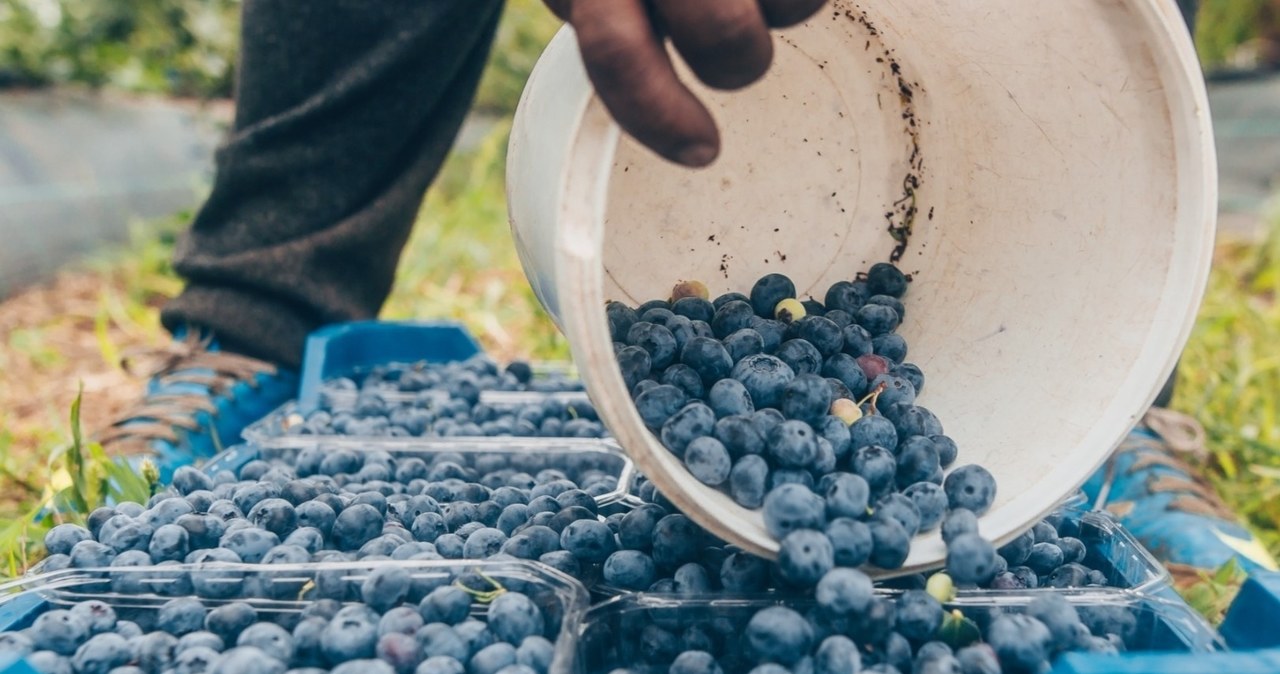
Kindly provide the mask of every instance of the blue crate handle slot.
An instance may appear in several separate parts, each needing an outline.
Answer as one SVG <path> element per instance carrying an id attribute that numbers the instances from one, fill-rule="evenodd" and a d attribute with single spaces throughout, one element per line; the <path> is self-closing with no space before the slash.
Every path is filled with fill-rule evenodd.
<path id="1" fill-rule="evenodd" d="M 308 336 L 305 349 L 298 403 L 300 414 L 309 414 L 319 408 L 321 383 L 325 380 L 381 365 L 424 361 L 437 363 L 464 360 L 483 352 L 480 345 L 462 324 L 448 321 L 406 322 L 361 321 L 338 324 L 319 329 Z"/>

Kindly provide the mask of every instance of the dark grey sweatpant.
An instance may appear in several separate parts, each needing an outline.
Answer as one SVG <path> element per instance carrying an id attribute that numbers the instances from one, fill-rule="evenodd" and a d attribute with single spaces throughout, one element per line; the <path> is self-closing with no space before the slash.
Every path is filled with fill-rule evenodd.
<path id="1" fill-rule="evenodd" d="M 243 7 L 243 39 L 234 128 L 216 156 L 216 174 L 211 194 L 178 246 L 175 264 L 188 286 L 162 310 L 162 322 L 171 329 L 188 324 L 213 330 L 228 349 L 293 367 L 299 366 L 305 335 L 326 323 L 376 317 L 390 290 L 398 260 L 425 192 L 440 167 L 471 104 L 501 11 L 502 0 L 245 0 Z"/>

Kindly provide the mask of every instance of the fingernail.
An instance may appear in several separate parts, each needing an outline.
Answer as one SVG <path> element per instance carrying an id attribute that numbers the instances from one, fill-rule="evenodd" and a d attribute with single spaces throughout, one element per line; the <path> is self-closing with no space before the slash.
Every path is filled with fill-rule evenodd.
<path id="1" fill-rule="evenodd" d="M 681 164 L 692 167 L 702 167 L 708 165 L 714 161 L 718 155 L 718 150 L 717 146 L 709 144 L 695 144 L 684 148 L 678 154 L 677 159 Z"/>

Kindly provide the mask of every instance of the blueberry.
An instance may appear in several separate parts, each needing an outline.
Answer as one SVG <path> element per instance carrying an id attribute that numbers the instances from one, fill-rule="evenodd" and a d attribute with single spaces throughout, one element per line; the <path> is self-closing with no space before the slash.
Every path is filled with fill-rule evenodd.
<path id="1" fill-rule="evenodd" d="M 729 453 L 721 442 L 713 437 L 698 437 L 688 444 L 684 457 L 684 461 L 690 473 L 702 483 L 711 486 L 717 486 L 723 484 L 729 477 L 732 462 Z"/>
<path id="2" fill-rule="evenodd" d="M 541 611 L 528 596 L 515 592 L 505 592 L 490 603 L 488 610 L 488 626 L 497 639 L 510 643 L 519 643 L 529 636 L 541 636 L 546 627 L 544 617 Z"/>
<path id="3" fill-rule="evenodd" d="M 375 646 L 375 654 L 379 660 L 388 664 L 398 674 L 411 674 L 419 664 L 421 658 L 419 646 L 414 636 L 401 633 L 391 633 L 380 636 Z"/>
<path id="4" fill-rule="evenodd" d="M 297 515 L 294 508 L 288 501 L 278 498 L 269 498 L 258 502 L 249 510 L 248 518 L 254 525 L 271 532 L 280 537 L 287 536 L 297 525 Z"/>
<path id="5" fill-rule="evenodd" d="M 955 656 L 960 666 L 960 674 L 1001 674 L 1000 663 L 990 645 L 980 643 L 963 648 L 956 652 Z"/>
<path id="6" fill-rule="evenodd" d="M 696 560 L 702 546 L 702 530 L 684 515 L 672 514 L 661 518 L 654 527 L 652 556 L 656 565 L 661 569 L 674 569 L 685 563 Z"/>
<path id="7" fill-rule="evenodd" d="M 824 417 L 831 405 L 831 390 L 824 378 L 811 374 L 800 374 L 785 386 L 780 409 L 787 418 L 811 423 L 815 423 Z"/>
<path id="8" fill-rule="evenodd" d="M 1036 543 L 1032 547 L 1026 562 L 1027 566 L 1040 575 L 1048 575 L 1064 563 L 1064 556 L 1061 548 L 1053 543 Z"/>
<path id="9" fill-rule="evenodd" d="M 817 457 L 818 449 L 816 438 L 812 428 L 806 423 L 802 421 L 788 420 L 773 429 L 768 436 L 767 448 L 774 465 L 786 468 L 806 468 L 812 465 Z"/>
<path id="10" fill-rule="evenodd" d="M 707 400 L 715 415 L 721 419 L 735 415 L 748 415 L 755 411 L 754 403 L 750 394 L 742 383 L 734 379 L 726 378 L 716 382 L 710 389 L 707 396 Z"/>
<path id="11" fill-rule="evenodd" d="M 77 674 L 107 674 L 110 670 L 128 664 L 133 658 L 132 650 L 125 638 L 117 634 L 108 632 L 93 636 L 76 650 L 71 660 Z"/>
<path id="12" fill-rule="evenodd" d="M 349 613 L 340 612 L 326 627 L 322 635 L 321 646 L 327 662 L 335 664 L 357 659 L 372 658 L 375 654 L 377 638 L 377 627 L 367 616 L 353 612 Z"/>
<path id="13" fill-rule="evenodd" d="M 1075 537 L 1061 536 L 1055 544 L 1062 550 L 1064 558 L 1064 564 L 1077 563 L 1083 562 L 1087 553 L 1084 543 Z"/>
<path id="14" fill-rule="evenodd" d="M 66 610 L 55 609 L 42 614 L 36 618 L 29 633 L 34 649 L 51 651 L 60 655 L 73 655 L 76 650 L 90 635 L 90 628 L 84 619 Z"/>
<path id="15" fill-rule="evenodd" d="M 920 529 L 921 515 L 913 500 L 901 493 L 894 493 L 887 494 L 874 507 L 874 519 L 893 519 L 899 523 L 910 536 L 914 536 Z"/>
<path id="16" fill-rule="evenodd" d="M 854 318 L 855 322 L 873 337 L 890 333 L 897 329 L 901 321 L 899 314 L 891 308 L 880 304 L 868 303 L 859 309 Z"/>
<path id="17" fill-rule="evenodd" d="M 840 353 L 843 347 L 843 339 L 842 328 L 828 317 L 810 315 L 804 318 L 798 324 L 797 332 L 800 339 L 813 345 L 824 358 L 833 356 Z"/>
<path id="18" fill-rule="evenodd" d="M 286 668 L 285 664 L 268 656 L 258 648 L 252 647 L 236 647 L 223 653 L 209 670 L 209 674 L 285 674 Z"/>
<path id="19" fill-rule="evenodd" d="M 699 437 L 708 436 L 713 432 L 716 420 L 715 413 L 707 406 L 699 402 L 691 402 L 674 415 L 662 426 L 661 439 L 663 443 L 669 450 L 678 455 L 682 455 L 691 441 Z"/>
<path id="20" fill-rule="evenodd" d="M 211 671 L 219 656 L 219 652 L 207 647 L 195 647 L 176 654 L 174 658 L 174 665 L 172 669 L 176 674 L 201 674 Z"/>
<path id="21" fill-rule="evenodd" d="M 961 508 L 948 511 L 941 527 L 941 534 L 944 541 L 949 544 L 956 538 L 964 534 L 978 534 L 978 521 L 976 516 L 969 510 Z"/>
<path id="22" fill-rule="evenodd" d="M 424 656 L 429 660 L 434 657 L 446 657 L 458 660 L 467 660 L 470 656 L 470 650 L 466 642 L 451 626 L 441 623 L 431 623 L 418 630 L 415 636 L 422 648 Z"/>
<path id="23" fill-rule="evenodd" d="M 994 651 L 1001 665 L 1008 671 L 1039 671 L 1046 668 L 1052 636 L 1047 627 L 1038 620 L 1028 615 L 999 615 L 991 622 L 986 635 L 986 641 Z"/>
<path id="24" fill-rule="evenodd" d="M 635 310 L 619 302 L 608 302 L 606 309 L 606 314 L 614 341 L 624 341 L 627 332 L 633 324 L 639 320 L 639 315 Z"/>
<path id="25" fill-rule="evenodd" d="M 748 454 L 735 461 L 729 476 L 729 483 L 730 493 L 735 502 L 744 507 L 752 509 L 760 508 L 765 502 L 767 483 L 769 472 L 768 464 L 760 455 Z"/>
<path id="26" fill-rule="evenodd" d="M 890 334 L 885 334 L 874 337 L 872 341 L 873 352 L 887 359 L 896 364 L 902 364 L 906 357 L 908 352 L 907 342 L 898 334 L 892 333 Z"/>
<path id="27" fill-rule="evenodd" d="M 204 605 L 196 598 L 177 598 L 168 601 L 160 607 L 157 617 L 157 623 L 165 626 L 166 631 L 177 636 L 200 630 L 204 627 L 206 612 Z"/>
<path id="28" fill-rule="evenodd" d="M 899 403 L 884 409 L 884 415 L 893 422 L 896 431 L 901 439 L 913 436 L 935 436 L 942 433 L 943 427 L 934 414 L 925 408 L 910 404 Z"/>
<path id="29" fill-rule="evenodd" d="M 737 292 L 731 292 L 718 296 L 713 302 L 713 307 L 717 310 L 726 304 L 733 301 L 738 301 L 749 302 L 748 296 Z"/>
<path id="30" fill-rule="evenodd" d="M 465 674 L 466 670 L 463 664 L 457 659 L 449 656 L 437 655 L 425 659 L 417 668 L 415 674 Z"/>
<path id="31" fill-rule="evenodd" d="M 759 557 L 743 552 L 736 552 L 731 554 L 723 561 L 719 570 L 719 578 L 721 585 L 726 591 L 744 593 L 760 592 L 766 589 L 769 578 L 769 563 Z"/>
<path id="32" fill-rule="evenodd" d="M 919 531 L 929 531 L 938 527 L 947 511 L 947 499 L 944 491 L 940 486 L 929 482 L 919 482 L 907 488 L 902 494 L 908 498 L 915 504 L 920 515 Z"/>
<path id="33" fill-rule="evenodd" d="M 686 365 L 677 363 L 670 366 L 662 373 L 661 384 L 674 386 L 693 399 L 702 399 L 706 397 L 706 389 L 701 378 L 694 369 Z"/>
<path id="34" fill-rule="evenodd" d="M 859 518 L 866 515 L 869 496 L 869 488 L 867 482 L 860 476 L 848 473 L 833 473 L 824 478 L 827 485 L 823 492 L 825 500 L 827 518 L 847 517 L 852 518 Z"/>
<path id="35" fill-rule="evenodd" d="M 766 528 L 771 535 L 778 539 L 784 538 L 787 534 L 800 529 L 820 529 L 825 522 L 825 503 L 822 498 L 803 486 L 792 484 L 787 484 L 769 492 L 764 501 L 763 515 Z"/>
<path id="36" fill-rule="evenodd" d="M 743 328 L 725 337 L 722 343 L 735 364 L 745 357 L 765 352 L 764 338 L 758 331 L 752 328 Z"/>
<path id="37" fill-rule="evenodd" d="M 778 564 L 782 577 L 791 585 L 801 588 L 813 587 L 834 566 L 834 554 L 831 542 L 823 532 L 807 529 L 801 529 L 792 532 L 782 539 L 779 551 Z"/>
<path id="38" fill-rule="evenodd" d="M 825 533 L 832 544 L 835 564 L 841 567 L 859 567 L 867 562 L 872 552 L 873 541 L 870 529 L 866 523 L 848 517 L 836 517 L 826 524 Z"/>
<path id="39" fill-rule="evenodd" d="M 347 551 L 357 550 L 366 543 L 379 535 L 384 521 L 383 515 L 373 506 L 366 504 L 353 504 L 342 511 L 337 517 L 333 526 L 332 531 L 334 542 L 339 549 Z"/>
<path id="40" fill-rule="evenodd" d="M 653 369 L 652 359 L 648 351 L 637 346 L 626 346 L 617 352 L 616 356 L 624 381 L 630 390 L 652 373 Z"/>
<path id="41" fill-rule="evenodd" d="M 604 564 L 603 571 L 604 578 L 607 583 L 615 587 L 626 590 L 641 591 L 650 586 L 656 578 L 656 569 L 651 557 L 643 552 L 635 550 L 622 550 L 612 553 Z"/>
<path id="42" fill-rule="evenodd" d="M 275 534 L 268 531 L 250 526 L 225 533 L 219 542 L 220 547 L 227 549 L 236 554 L 243 562 L 253 564 L 258 563 L 269 550 L 280 543 L 279 539 Z"/>
<path id="43" fill-rule="evenodd" d="M 958 584 L 982 586 L 990 582 L 996 572 L 996 553 L 993 545 L 975 534 L 960 534 L 948 543 L 946 567 L 948 573 Z"/>
<path id="44" fill-rule="evenodd" d="M 721 442 L 732 457 L 737 458 L 751 454 L 762 454 L 765 447 L 765 438 L 754 423 L 751 415 L 735 415 L 724 417 L 717 422 L 713 430 L 714 437 Z"/>
<path id="45" fill-rule="evenodd" d="M 666 511 L 662 507 L 652 504 L 644 504 L 630 511 L 623 517 L 618 534 L 619 540 L 623 549 L 638 550 L 651 550 L 653 531 L 658 521 L 666 515 Z"/>
<path id="46" fill-rule="evenodd" d="M 561 534 L 560 543 L 561 547 L 570 552 L 580 560 L 593 563 L 602 562 L 617 549 L 614 535 L 608 525 L 597 520 L 582 519 L 573 522 L 566 527 Z"/>
<path id="47" fill-rule="evenodd" d="M 856 397 L 863 395 L 868 389 L 868 382 L 864 372 L 854 357 L 844 353 L 840 353 L 827 358 L 822 366 L 821 373 L 824 377 L 835 378 L 848 388 L 851 396 Z"/>
<path id="48" fill-rule="evenodd" d="M 814 345 L 803 339 L 791 339 L 782 343 L 776 351 L 775 355 L 797 375 L 810 374 L 817 374 L 821 371 L 824 361 L 822 354 Z"/>
<path id="49" fill-rule="evenodd" d="M 748 623 L 745 632 L 748 647 L 762 661 L 776 662 L 785 665 L 793 665 L 810 652 L 814 638 L 813 630 L 810 624 L 802 615 L 791 609 L 783 607 L 770 607 L 761 610 L 754 614 Z"/>
<path id="50" fill-rule="evenodd" d="M 257 620 L 256 611 L 249 604 L 242 602 L 233 602 L 213 608 L 205 617 L 204 628 L 222 639 L 226 644 L 235 643 L 242 631 Z"/>
<path id="51" fill-rule="evenodd" d="M 81 619 L 87 626 L 91 635 L 110 631 L 114 628 L 117 618 L 115 611 L 107 604 L 100 600 L 87 600 L 77 604 L 70 609 L 72 615 Z"/>
<path id="52" fill-rule="evenodd" d="M 916 483 L 927 481 L 940 467 L 936 448 L 933 442 L 925 436 L 910 436 L 898 447 L 895 481 L 899 489 L 904 489 Z"/>
<path id="53" fill-rule="evenodd" d="M 956 443 L 948 436 L 939 434 L 928 436 L 933 440 L 939 456 L 939 463 L 942 468 L 947 468 L 956 460 L 958 453 L 958 449 Z"/>
<path id="54" fill-rule="evenodd" d="M 1036 541 L 1033 531 L 1029 530 L 1020 535 L 998 550 L 998 554 L 1005 559 L 1010 566 L 1016 566 L 1024 564 L 1030 556 L 1032 548 Z"/>
<path id="55" fill-rule="evenodd" d="M 855 674 L 861 670 L 861 656 L 856 644 L 850 638 L 840 635 L 833 635 L 823 640 L 816 651 L 814 661 L 814 674 Z"/>
<path id="56" fill-rule="evenodd" d="M 250 626 L 241 632 L 236 642 L 237 647 L 251 646 L 259 649 L 267 655 L 286 664 L 293 657 L 294 649 L 292 634 L 276 624 L 267 622 L 260 622 Z"/>
<path id="57" fill-rule="evenodd" d="M 738 301 L 732 301 L 726 303 L 718 308 L 710 323 L 714 337 L 722 339 L 739 330 L 753 326 L 751 321 L 754 316 L 752 306 L 746 302 Z"/>
<path id="58" fill-rule="evenodd" d="M 663 384 L 651 387 L 636 397 L 635 402 L 638 411 L 645 424 L 652 430 L 658 430 L 677 412 L 687 403 L 688 397 L 683 390 L 675 386 Z"/>
<path id="59" fill-rule="evenodd" d="M 776 407 L 780 405 L 786 385 L 794 379 L 795 373 L 791 367 L 776 357 L 764 353 L 745 357 L 734 366 L 731 376 L 743 384 L 751 396 L 757 409 L 767 407 Z"/>
<path id="60" fill-rule="evenodd" d="M 156 529 L 149 542 L 148 550 L 152 561 L 157 563 L 165 561 L 181 561 L 189 553 L 189 535 L 187 529 L 177 524 L 167 524 Z"/>
<path id="61" fill-rule="evenodd" d="M 58 554 L 69 555 L 76 544 L 82 541 L 91 540 L 93 537 L 89 530 L 75 524 L 65 523 L 53 527 L 46 535 L 44 540 L 47 551 L 50 555 Z"/>
<path id="62" fill-rule="evenodd" d="M 581 573 L 581 566 L 575 556 L 566 551 L 561 550 L 557 550 L 543 554 L 537 558 L 540 563 L 560 571 L 570 576 L 579 577 Z"/>
<path id="63" fill-rule="evenodd" d="M 873 546 L 869 560 L 871 564 L 881 568 L 890 570 L 900 568 L 908 556 L 911 536 L 898 520 L 886 516 L 886 518 L 874 518 L 868 525 L 873 542 Z"/>
<path id="64" fill-rule="evenodd" d="M 756 281 L 750 292 L 750 305 L 755 314 L 763 318 L 769 318 L 773 317 L 777 305 L 785 299 L 794 299 L 796 295 L 796 289 L 794 284 L 787 276 L 780 274 L 768 274 Z"/>
<path id="65" fill-rule="evenodd" d="M 685 365 L 691 368 L 700 376 L 703 383 L 709 387 L 716 382 L 728 376 L 734 366 L 734 360 L 729 352 L 721 342 L 715 339 L 703 337 L 695 337 L 688 340 L 680 355 L 680 361 Z"/>
<path id="66" fill-rule="evenodd" d="M 952 508 L 967 508 L 980 517 L 988 510 L 994 499 L 996 488 L 995 480 L 986 469 L 975 465 L 965 465 L 954 470 L 947 476 L 943 485 Z"/>
<path id="67" fill-rule="evenodd" d="M 555 655 L 555 647 L 553 643 L 542 636 L 534 635 L 525 638 L 517 648 L 517 662 L 533 669 L 536 674 L 547 674 Z"/>
<path id="68" fill-rule="evenodd" d="M 647 352 L 650 358 L 651 366 L 654 370 L 661 370 L 666 368 L 674 362 L 677 355 L 677 346 L 675 336 L 666 327 L 645 321 L 641 321 L 633 325 L 628 331 L 626 343 L 631 346 L 637 346 Z"/>
<path id="69" fill-rule="evenodd" d="M 1058 650 L 1073 649 L 1080 634 L 1088 635 L 1089 631 L 1081 622 L 1078 612 L 1065 598 L 1056 594 L 1039 594 L 1027 605 L 1026 615 L 1039 621 L 1049 630 Z"/>
<path id="70" fill-rule="evenodd" d="M 710 653 L 699 650 L 686 650 L 676 657 L 668 670 L 669 674 L 723 674 L 722 669 Z"/>
<path id="71" fill-rule="evenodd" d="M 0 633 L 0 652 L 6 652 L 14 654 L 20 657 L 29 655 L 33 652 L 34 648 L 33 644 L 30 638 L 21 632 L 9 632 L 5 633 Z"/>
<path id="72" fill-rule="evenodd" d="M 360 590 L 362 600 L 376 611 L 385 612 L 398 604 L 407 597 L 412 583 L 412 579 L 408 571 L 399 567 L 378 567 L 371 572 L 362 581 Z"/>
<path id="73" fill-rule="evenodd" d="M 700 297 L 690 296 L 678 299 L 671 306 L 671 311 L 675 314 L 689 319 L 710 322 L 716 309 L 712 303 Z"/>
<path id="74" fill-rule="evenodd" d="M 469 559 L 484 559 L 498 553 L 502 546 L 509 537 L 498 529 L 485 527 L 476 531 L 467 538 L 464 547 L 464 556 Z"/>
<path id="75" fill-rule="evenodd" d="M 897 469 L 897 461 L 892 453 L 882 446 L 864 446 L 854 453 L 852 463 L 853 472 L 863 478 L 867 483 L 872 493 L 881 493 L 893 485 Z"/>
<path id="76" fill-rule="evenodd" d="M 851 445 L 855 450 L 870 446 L 882 447 L 892 452 L 896 450 L 898 445 L 898 438 L 896 430 L 892 422 L 882 416 L 873 415 L 863 417 L 850 426 Z"/>

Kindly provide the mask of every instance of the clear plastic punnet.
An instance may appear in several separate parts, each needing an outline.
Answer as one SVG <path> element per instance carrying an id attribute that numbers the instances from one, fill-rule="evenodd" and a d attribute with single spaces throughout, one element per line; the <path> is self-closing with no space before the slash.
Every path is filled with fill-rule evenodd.
<path id="1" fill-rule="evenodd" d="M 534 562 L 391 561 L 275 565 L 252 565 L 215 563 L 98 569 L 68 569 L 44 575 L 24 578 L 0 586 L 0 634 L 28 629 L 41 614 L 95 600 L 110 606 L 117 621 L 130 621 L 144 632 L 168 629 L 161 619 L 161 608 L 177 599 L 196 599 L 208 610 L 239 601 L 255 609 L 257 621 L 275 623 L 289 630 L 317 609 L 319 600 L 332 600 L 348 606 L 363 602 L 381 615 L 398 606 L 414 607 L 432 590 L 449 584 L 461 588 L 473 597 L 468 616 L 487 623 L 490 606 L 503 593 L 520 593 L 529 598 L 543 618 L 542 636 L 556 644 L 549 674 L 576 674 L 576 636 L 588 605 L 587 592 L 575 579 Z M 376 575 L 393 573 L 407 579 L 409 589 L 398 600 L 372 606 L 369 587 Z"/>
<path id="2" fill-rule="evenodd" d="M 599 483 L 595 495 L 597 504 L 603 506 L 633 500 L 629 495 L 635 476 L 634 465 L 617 443 L 609 439 L 581 438 L 460 438 L 364 439 L 343 437 L 291 436 L 263 446 L 250 442 L 228 449 L 204 464 L 202 470 L 213 477 L 226 470 L 237 475 L 247 463 L 258 460 L 289 466 L 294 466 L 300 453 L 310 448 L 325 450 L 344 449 L 358 453 L 385 452 L 395 460 L 416 458 L 425 462 L 429 468 L 439 461 L 448 461 L 475 472 L 477 480 L 490 471 L 509 468 L 533 474 L 546 469 L 558 470 L 578 484 Z"/>
<path id="3" fill-rule="evenodd" d="M 759 611 L 774 606 L 785 606 L 803 614 L 817 606 L 813 600 L 794 600 L 741 596 L 682 596 L 637 593 L 622 596 L 592 606 L 579 635 L 578 654 L 581 674 L 608 674 L 621 666 L 636 674 L 666 673 L 674 657 L 686 648 L 679 645 L 690 628 L 713 635 L 709 642 L 724 674 L 747 674 L 753 666 L 743 634 L 750 619 Z M 1065 591 L 1061 593 L 1077 610 L 1083 623 L 1094 633 L 1114 630 L 1122 634 L 1125 652 L 1147 652 L 1204 653 L 1222 650 L 1226 647 L 1209 625 L 1184 604 L 1119 590 Z M 943 605 L 949 617 L 958 613 L 974 624 L 945 637 L 953 647 L 969 644 L 977 639 L 973 630 L 983 626 L 998 614 L 1022 614 L 1035 593 L 961 598 Z M 893 594 L 879 593 L 881 598 L 892 599 Z M 857 644 L 858 634 L 849 635 Z"/>

